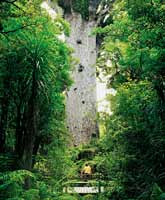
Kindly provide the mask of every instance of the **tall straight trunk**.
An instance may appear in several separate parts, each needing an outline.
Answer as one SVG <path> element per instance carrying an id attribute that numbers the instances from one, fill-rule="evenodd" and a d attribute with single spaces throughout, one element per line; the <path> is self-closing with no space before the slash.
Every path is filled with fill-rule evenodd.
<path id="1" fill-rule="evenodd" d="M 4 98 L 2 105 L 1 121 L 0 122 L 0 153 L 3 153 L 5 151 L 5 147 L 6 133 L 7 122 L 8 108 L 8 102 L 4 100 L 6 99 Z"/>
<path id="2" fill-rule="evenodd" d="M 37 134 L 37 87 L 36 70 L 36 65 L 33 70 L 32 81 L 31 95 L 29 99 L 27 109 L 26 127 L 26 133 L 24 136 L 24 148 L 23 152 L 22 159 L 23 168 L 28 170 L 32 170 L 32 166 L 33 152 L 35 138 Z"/>
<path id="3" fill-rule="evenodd" d="M 24 143 L 23 144 L 24 136 L 24 132 L 23 125 L 24 127 L 23 118 L 21 112 L 21 101 L 20 103 L 17 107 L 17 111 L 16 126 L 16 131 L 15 136 L 16 140 L 15 145 L 15 152 L 18 157 L 18 159 L 20 159 L 22 155 L 23 151 Z"/>
<path id="4" fill-rule="evenodd" d="M 36 70 L 36 66 L 35 64 L 33 71 L 32 78 L 31 95 L 28 102 L 27 109 L 26 121 L 25 128 L 24 140 L 24 144 L 22 157 L 21 160 L 22 168 L 27 170 L 31 171 L 33 166 L 33 150 L 34 146 L 35 138 L 37 134 L 37 88 L 38 90 L 37 85 Z M 29 176 L 25 181 L 25 188 L 28 189 L 29 189 L 31 185 L 31 180 Z"/>
<path id="5" fill-rule="evenodd" d="M 40 146 L 41 141 L 41 137 L 40 136 L 36 136 L 34 143 L 33 152 L 33 157 L 32 164 L 32 168 L 34 165 L 36 160 L 35 159 Z"/>
<path id="6" fill-rule="evenodd" d="M 0 127 L 0 153 L 3 153 L 5 150 L 6 132 L 7 124 L 8 111 L 9 105 L 9 97 L 10 99 L 9 95 L 10 85 L 10 81 L 7 76 L 4 81 L 4 86 L 3 91 L 4 89 L 4 93 L 1 103 L 1 110 Z"/>

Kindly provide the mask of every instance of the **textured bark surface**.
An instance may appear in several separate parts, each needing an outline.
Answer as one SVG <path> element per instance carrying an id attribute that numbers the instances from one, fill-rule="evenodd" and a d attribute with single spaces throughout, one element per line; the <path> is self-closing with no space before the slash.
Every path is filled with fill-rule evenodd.
<path id="1" fill-rule="evenodd" d="M 89 142 L 92 136 L 97 136 L 96 110 L 96 76 L 95 78 L 96 71 L 95 67 L 96 59 L 96 37 L 91 35 L 91 31 L 96 25 L 96 21 L 92 20 L 91 19 L 87 21 L 82 19 L 81 15 L 77 13 L 71 12 L 73 13 L 66 16 L 66 20 L 70 22 L 71 28 L 71 34 L 67 41 L 70 46 L 74 49 L 74 57 L 78 58 L 79 61 L 73 73 L 73 77 L 74 83 L 67 95 L 67 116 L 68 128 L 70 132 L 73 137 L 73 145 L 78 145 Z"/>

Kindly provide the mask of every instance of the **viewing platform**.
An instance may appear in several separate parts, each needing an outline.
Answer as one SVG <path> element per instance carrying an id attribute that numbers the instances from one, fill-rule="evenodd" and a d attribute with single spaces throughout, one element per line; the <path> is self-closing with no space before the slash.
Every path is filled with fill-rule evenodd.
<path id="1" fill-rule="evenodd" d="M 105 179 L 99 175 L 99 176 L 94 175 L 87 179 L 84 179 L 80 177 L 78 177 L 74 179 L 69 180 L 63 184 L 63 193 L 68 193 L 72 194 L 76 193 L 81 194 L 91 194 L 104 193 L 106 189 L 108 183 L 113 182 L 105 178 Z"/>

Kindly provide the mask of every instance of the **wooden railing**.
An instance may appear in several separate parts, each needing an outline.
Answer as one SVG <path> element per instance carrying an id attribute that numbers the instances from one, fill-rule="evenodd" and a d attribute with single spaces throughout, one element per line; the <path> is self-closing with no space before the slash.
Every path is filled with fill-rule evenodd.
<path id="1" fill-rule="evenodd" d="M 88 177 L 84 177 L 80 175 L 81 176 L 73 176 L 68 179 L 63 185 L 63 192 L 66 193 L 77 193 L 82 194 L 97 193 L 101 193 L 105 191 L 105 183 L 106 181 L 110 181 L 106 175 L 106 177 L 101 174 L 92 174 L 92 175 Z"/>

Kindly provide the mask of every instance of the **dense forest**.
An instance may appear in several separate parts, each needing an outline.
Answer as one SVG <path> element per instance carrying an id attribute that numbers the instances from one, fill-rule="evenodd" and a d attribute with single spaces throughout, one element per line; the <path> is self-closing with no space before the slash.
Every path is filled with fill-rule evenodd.
<path id="1" fill-rule="evenodd" d="M 163 0 L 101 0 L 97 12 L 98 27 L 91 33 L 97 36 L 99 45 L 96 75 L 104 74 L 108 81 L 107 87 L 116 89 L 116 95 L 107 95 L 107 100 L 111 106 L 112 114 L 102 112 L 98 113 L 97 119 L 102 133 L 99 139 L 95 138 L 88 144 L 77 147 L 70 147 L 70 137 L 66 126 L 65 91 L 69 89 L 73 82 L 70 76 L 76 59 L 72 56 L 73 49 L 58 37 L 63 34 L 67 37 L 70 32 L 69 23 L 59 14 L 53 19 L 41 5 L 43 0 L 0 0 L 0 7 L 0 199 L 5 200 L 98 200 L 165 200 L 165 100 L 164 37 L 165 5 Z M 90 163 L 96 174 L 101 174 L 104 180 L 105 192 L 96 195 L 88 194 L 83 196 L 63 193 L 63 183 L 73 176 L 78 176 L 82 166 L 86 162 Z M 90 9 L 88 0 L 74 1 L 67 1 L 73 3 L 74 12 L 79 12 L 85 20 L 89 19 Z M 65 4 L 65 1 L 53 1 L 54 6 Z"/>

